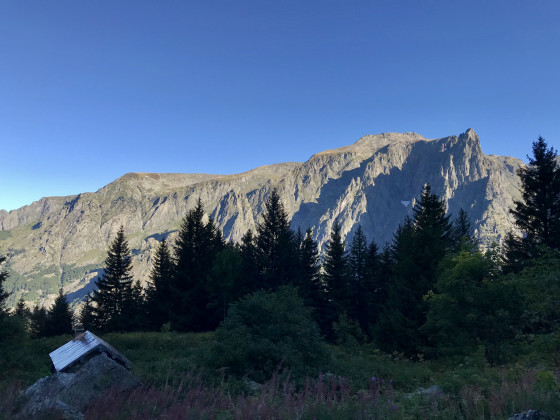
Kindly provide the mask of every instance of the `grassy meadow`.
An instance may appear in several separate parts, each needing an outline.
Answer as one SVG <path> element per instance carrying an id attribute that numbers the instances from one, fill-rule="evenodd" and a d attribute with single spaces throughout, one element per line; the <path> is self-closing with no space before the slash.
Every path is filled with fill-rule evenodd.
<path id="1" fill-rule="evenodd" d="M 527 348 L 517 348 L 516 354 L 511 353 L 508 363 L 501 366 L 488 366 L 482 346 L 470 356 L 459 359 L 440 359 L 436 361 L 408 360 L 399 354 L 385 355 L 370 345 L 353 342 L 337 346 L 328 346 L 329 358 L 324 367 L 312 376 L 298 377 L 279 366 L 277 372 L 261 384 L 250 380 L 251 374 L 241 375 L 230 374 L 227 368 L 216 368 L 212 362 L 214 333 L 162 333 L 112 333 L 101 337 L 125 354 L 133 362 L 133 373 L 144 382 L 141 388 L 124 394 L 112 393 L 102 396 L 87 409 L 86 419 L 112 418 L 163 419 L 244 419 L 248 418 L 317 419 L 507 419 L 513 414 L 532 409 L 539 409 L 553 416 L 560 412 L 560 390 L 557 379 L 558 365 L 558 337 L 537 337 Z M 4 368 L 0 378 L 0 418 L 8 419 L 20 403 L 19 392 L 39 378 L 50 374 L 50 361 L 48 353 L 69 340 L 70 335 L 32 340 L 22 338 L 16 347 L 4 353 Z M 442 391 L 433 393 L 425 390 L 437 384 Z M 53 412 L 49 418 L 57 418 L 58 414 Z"/>

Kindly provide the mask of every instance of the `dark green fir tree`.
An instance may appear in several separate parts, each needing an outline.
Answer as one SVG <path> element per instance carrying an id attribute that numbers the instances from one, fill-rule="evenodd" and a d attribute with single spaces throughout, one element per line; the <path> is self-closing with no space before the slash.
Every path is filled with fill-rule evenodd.
<path id="1" fill-rule="evenodd" d="M 98 278 L 95 283 L 97 287 L 92 296 L 92 301 L 94 324 L 95 329 L 106 332 L 113 331 L 123 331 L 130 330 L 132 327 L 128 308 L 132 306 L 131 302 L 133 298 L 132 296 L 131 255 L 128 244 L 125 238 L 123 225 L 121 226 L 115 238 L 111 244 L 105 262 L 105 267 L 102 276 Z"/>
<path id="2" fill-rule="evenodd" d="M 173 308 L 171 322 L 174 329 L 181 331 L 206 331 L 216 329 L 215 320 L 208 317 L 207 307 L 210 302 L 209 280 L 214 260 L 219 251 L 223 250 L 224 244 L 222 236 L 211 218 L 205 223 L 205 214 L 200 198 L 194 208 L 190 210 L 181 225 L 174 249 L 175 253 L 176 270 L 171 283 Z"/>
<path id="3" fill-rule="evenodd" d="M 276 189 L 274 189 L 266 200 L 264 210 L 261 216 L 262 220 L 257 226 L 257 234 L 255 240 L 258 262 L 260 271 L 261 289 L 275 290 L 282 285 L 292 284 L 296 275 L 296 266 L 293 262 L 297 260 L 297 246 L 295 234 L 290 228 L 290 221 Z"/>
<path id="4" fill-rule="evenodd" d="M 46 309 L 42 305 L 40 308 L 37 303 L 31 312 L 29 327 L 31 338 L 40 338 L 48 336 L 49 332 L 48 313 Z"/>
<path id="5" fill-rule="evenodd" d="M 149 329 L 158 330 L 165 324 L 170 322 L 172 308 L 171 303 L 171 285 L 175 269 L 171 253 L 167 244 L 166 238 L 162 240 L 157 246 L 150 275 L 150 279 L 146 293 L 147 296 L 146 301 L 147 306 L 146 311 L 148 315 L 149 323 Z"/>
<path id="6" fill-rule="evenodd" d="M 90 330 L 95 329 L 95 318 L 94 309 L 92 305 L 92 297 L 88 294 L 85 298 L 84 305 L 83 305 L 80 313 L 79 320 L 85 330 Z"/>
<path id="7" fill-rule="evenodd" d="M 342 239 L 341 227 L 337 219 L 335 220 L 331 232 L 330 239 L 327 244 L 323 261 L 323 280 L 328 300 L 328 310 L 321 321 L 320 327 L 324 335 L 331 341 L 334 339 L 332 328 L 332 324 L 340 317 L 351 304 L 352 295 L 351 295 L 349 278 L 348 261 L 345 243 Z"/>
<path id="8" fill-rule="evenodd" d="M 477 249 L 477 241 L 474 235 L 474 230 L 471 222 L 465 210 L 462 207 L 453 223 L 451 236 L 454 252 L 460 252 L 465 246 L 468 249 L 473 250 Z"/>
<path id="9" fill-rule="evenodd" d="M 377 341 L 385 351 L 398 351 L 413 356 L 419 353 L 426 343 L 420 328 L 425 322 L 428 307 L 424 297 L 434 286 L 437 279 L 438 265 L 452 250 L 452 226 L 446 213 L 445 204 L 436 194 L 432 193 L 430 185 L 426 184 L 419 200 L 414 209 L 414 218 L 405 220 L 404 224 L 398 229 L 393 242 L 394 279 L 387 289 L 387 299 L 383 313 L 376 327 Z"/>
<path id="10" fill-rule="evenodd" d="M 64 294 L 62 288 L 60 288 L 59 293 L 52 307 L 47 311 L 47 336 L 54 336 L 68 334 L 73 334 L 73 315 L 65 295 Z"/>
<path id="11" fill-rule="evenodd" d="M 540 137 L 532 146 L 533 156 L 529 158 L 529 165 L 519 168 L 518 175 L 521 181 L 522 199 L 514 202 L 515 206 L 511 211 L 515 219 L 515 224 L 521 232 L 521 236 L 511 234 L 506 238 L 505 245 L 504 270 L 516 272 L 525 266 L 529 261 L 542 255 L 544 248 L 560 249 L 560 168 L 556 160 L 557 154 L 556 150 L 548 147 L 544 139 Z"/>
<path id="12" fill-rule="evenodd" d="M 350 276 L 349 280 L 351 300 L 350 306 L 346 308 L 346 312 L 350 318 L 359 323 L 363 333 L 368 333 L 370 320 L 372 316 L 373 304 L 374 283 L 375 279 L 370 266 L 370 258 L 376 258 L 369 253 L 374 251 L 369 249 L 366 236 L 360 224 L 354 235 L 351 243 L 348 257 L 349 263 Z"/>

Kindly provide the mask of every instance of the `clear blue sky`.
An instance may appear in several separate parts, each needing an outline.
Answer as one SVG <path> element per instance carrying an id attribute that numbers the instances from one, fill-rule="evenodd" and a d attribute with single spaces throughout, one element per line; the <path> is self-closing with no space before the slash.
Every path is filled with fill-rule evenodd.
<path id="1" fill-rule="evenodd" d="M 287 161 L 304 161 L 316 152 L 353 143 L 364 134 L 415 131 L 431 139 L 460 133 L 471 127 L 480 135 L 483 152 L 524 158 L 531 150 L 531 144 L 540 134 L 556 149 L 560 144 L 560 1 L 418 1 L 373 0 L 191 1 L 154 0 L 114 1 L 7 0 L 0 3 L 0 209 L 14 209 L 45 196 L 94 191 L 127 172 L 172 172 L 237 173 L 262 165 Z"/>

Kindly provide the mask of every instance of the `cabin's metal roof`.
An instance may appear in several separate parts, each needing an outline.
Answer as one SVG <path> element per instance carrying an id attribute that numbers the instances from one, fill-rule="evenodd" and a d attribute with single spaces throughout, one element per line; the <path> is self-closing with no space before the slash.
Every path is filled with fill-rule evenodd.
<path id="1" fill-rule="evenodd" d="M 95 351 L 108 353 L 114 359 L 118 360 L 128 368 L 131 368 L 131 362 L 123 355 L 107 343 L 89 331 L 80 334 L 72 340 L 55 350 L 49 354 L 56 371 L 60 371 L 71 366 L 85 356 Z"/>

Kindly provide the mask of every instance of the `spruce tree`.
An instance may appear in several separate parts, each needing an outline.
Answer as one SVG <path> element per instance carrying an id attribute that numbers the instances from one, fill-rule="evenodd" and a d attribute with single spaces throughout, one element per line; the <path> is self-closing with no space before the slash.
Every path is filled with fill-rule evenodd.
<path id="1" fill-rule="evenodd" d="M 214 259 L 219 251 L 224 247 L 222 236 L 211 218 L 204 224 L 204 210 L 200 198 L 196 206 L 189 211 L 181 225 L 174 249 L 175 255 L 176 269 L 171 286 L 173 297 L 172 325 L 174 329 L 181 331 L 205 331 L 215 328 L 214 321 L 207 318 L 207 306 L 210 302 L 209 287 L 208 281 L 210 276 Z"/>
<path id="2" fill-rule="evenodd" d="M 150 328 L 150 322 L 147 311 L 147 300 L 145 291 L 140 282 L 141 281 L 135 281 L 132 286 L 131 293 L 131 299 L 128 300 L 123 312 L 127 314 L 128 322 L 127 330 L 132 331 L 148 331 Z"/>
<path id="3" fill-rule="evenodd" d="M 257 235 L 255 241 L 260 272 L 261 280 L 261 288 L 274 290 L 283 285 L 293 283 L 296 272 L 294 262 L 297 257 L 297 247 L 295 235 L 290 228 L 290 221 L 276 189 L 273 189 L 265 203 L 265 208 L 261 216 L 262 220 L 257 226 Z"/>
<path id="4" fill-rule="evenodd" d="M 16 305 L 15 310 L 15 315 L 20 317 L 21 318 L 25 319 L 29 318 L 30 312 L 30 311 L 26 306 L 23 296 L 21 296 Z"/>
<path id="5" fill-rule="evenodd" d="M 394 276 L 393 268 L 394 264 L 390 245 L 386 244 L 381 253 L 378 253 L 378 247 L 373 241 L 370 245 L 368 264 L 369 275 L 374 279 L 373 283 L 374 289 L 370 323 L 372 327 L 376 325 L 384 308 L 385 303 L 387 300 L 387 290 Z"/>
<path id="6" fill-rule="evenodd" d="M 318 302 L 323 289 L 319 274 L 319 256 L 317 243 L 313 238 L 311 229 L 307 229 L 305 236 L 299 242 L 298 256 L 297 285 L 300 296 L 304 299 L 306 305 L 313 307 L 317 307 Z"/>
<path id="7" fill-rule="evenodd" d="M 325 292 L 325 288 L 320 273 L 319 255 L 317 243 L 313 238 L 311 229 L 307 229 L 306 233 L 299 246 L 298 259 L 298 271 L 297 282 L 298 292 L 300 296 L 304 301 L 305 305 L 314 309 L 313 316 L 317 323 L 320 324 L 328 309 L 328 304 Z"/>
<path id="8" fill-rule="evenodd" d="M 351 296 L 350 305 L 346 310 L 346 312 L 350 318 L 359 323 L 363 333 L 368 332 L 373 300 L 373 287 L 374 278 L 371 274 L 368 266 L 369 258 L 375 258 L 375 256 L 369 254 L 370 250 L 368 245 L 366 236 L 360 224 L 355 233 L 351 243 L 348 257 L 350 274 L 349 283 L 349 291 Z"/>
<path id="9" fill-rule="evenodd" d="M 259 290 L 261 285 L 258 262 L 258 252 L 255 243 L 255 238 L 251 229 L 250 228 L 242 238 L 239 246 L 242 263 L 242 268 L 241 266 L 243 282 L 241 286 L 243 289 L 242 295 Z"/>
<path id="10" fill-rule="evenodd" d="M 437 279 L 438 264 L 452 251 L 452 226 L 446 213 L 444 202 L 437 195 L 432 193 L 430 185 L 426 184 L 422 192 L 420 199 L 415 207 L 413 220 L 406 219 L 404 224 L 397 230 L 393 243 L 394 279 L 387 289 L 387 300 L 384 312 L 376 328 L 379 344 L 387 351 L 399 350 L 414 356 L 425 344 L 425 337 L 420 333 L 420 328 L 425 322 L 428 308 L 424 297 L 433 287 Z"/>
<path id="11" fill-rule="evenodd" d="M 30 334 L 32 338 L 40 338 L 48 336 L 48 314 L 47 310 L 43 307 L 36 304 L 30 315 L 30 322 L 29 324 Z"/>
<path id="12" fill-rule="evenodd" d="M 150 280 L 146 294 L 147 296 L 147 311 L 149 322 L 149 328 L 153 330 L 159 330 L 162 326 L 170 321 L 170 315 L 172 310 L 171 301 L 171 284 L 175 269 L 171 253 L 165 239 L 162 239 L 157 248 L 155 253 L 153 265 L 150 274 Z"/>
<path id="13" fill-rule="evenodd" d="M 557 153 L 555 149 L 549 148 L 543 138 L 539 137 L 532 145 L 533 157 L 529 157 L 529 164 L 519 169 L 518 174 L 521 180 L 522 200 L 514 202 L 515 207 L 509 211 L 514 215 L 516 225 L 522 233 L 521 238 L 511 234 L 506 242 L 505 265 L 506 271 L 515 271 L 524 266 L 528 261 L 541 255 L 540 247 L 547 247 L 560 250 L 560 168 L 556 161 Z"/>
<path id="14" fill-rule="evenodd" d="M 19 318 L 21 320 L 25 330 L 28 330 L 29 328 L 30 319 L 31 315 L 31 311 L 27 307 L 24 300 L 23 296 L 21 296 L 16 305 L 15 310 L 15 316 Z"/>
<path id="15" fill-rule="evenodd" d="M 386 247 L 383 254 L 383 270 L 390 278 L 383 291 L 385 297 L 378 315 L 378 319 L 374 329 L 374 335 L 380 348 L 386 352 L 401 351 L 406 348 L 409 338 L 416 335 L 413 324 L 406 316 L 407 307 L 415 305 L 417 297 L 413 295 L 410 283 L 414 281 L 415 272 L 414 257 L 415 246 L 414 241 L 414 227 L 412 219 L 408 215 L 394 233 L 391 245 Z"/>
<path id="16" fill-rule="evenodd" d="M 102 276 L 98 278 L 95 283 L 97 287 L 92 296 L 94 325 L 96 329 L 106 332 L 113 331 L 125 331 L 131 328 L 129 308 L 131 306 L 132 296 L 131 255 L 124 233 L 124 227 L 121 226 L 115 238 L 111 244 L 105 262 L 105 267 Z"/>
<path id="17" fill-rule="evenodd" d="M 334 221 L 329 241 L 326 246 L 326 250 L 323 261 L 323 279 L 329 304 L 328 310 L 325 314 L 320 326 L 323 333 L 331 341 L 333 337 L 332 325 L 345 311 L 351 304 L 351 298 L 347 255 L 341 233 L 341 227 L 337 219 Z"/>
<path id="18" fill-rule="evenodd" d="M 242 270 L 243 263 L 240 250 L 234 245 L 230 243 L 225 245 L 223 249 L 219 251 L 214 259 L 207 289 L 209 297 L 209 302 L 207 308 L 209 327 L 214 330 L 217 326 L 226 319 L 229 305 L 244 295 L 245 286 Z"/>
<path id="19" fill-rule="evenodd" d="M 95 329 L 95 320 L 94 309 L 92 305 L 92 298 L 89 294 L 85 297 L 85 301 L 80 313 L 79 320 L 85 330 Z"/>
<path id="20" fill-rule="evenodd" d="M 59 293 L 52 307 L 47 312 L 47 336 L 54 336 L 73 333 L 73 315 L 65 295 L 64 294 L 62 288 L 60 288 Z"/>
<path id="21" fill-rule="evenodd" d="M 459 252 L 465 246 L 469 249 L 474 250 L 477 246 L 477 242 L 475 238 L 471 222 L 465 210 L 461 208 L 456 219 L 454 220 L 452 230 L 451 237 L 453 245 L 453 252 Z"/>

